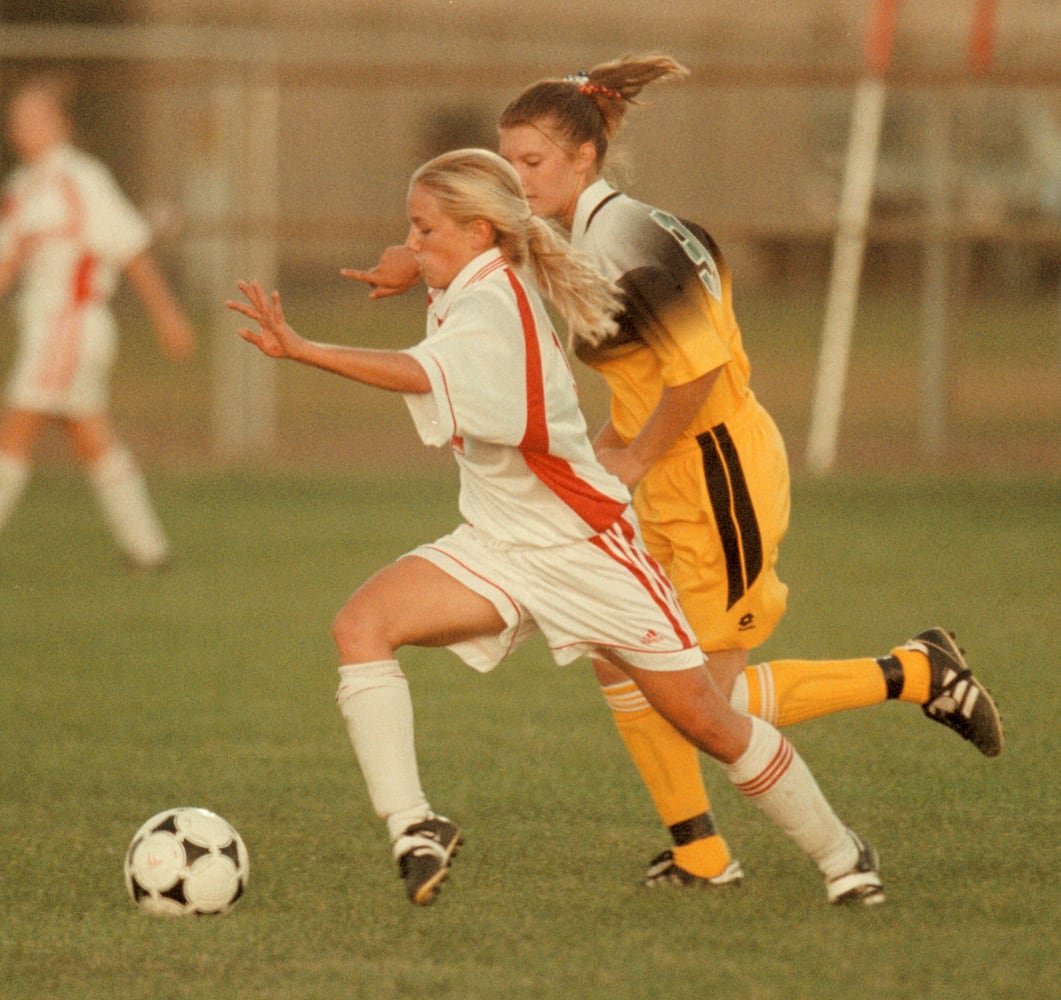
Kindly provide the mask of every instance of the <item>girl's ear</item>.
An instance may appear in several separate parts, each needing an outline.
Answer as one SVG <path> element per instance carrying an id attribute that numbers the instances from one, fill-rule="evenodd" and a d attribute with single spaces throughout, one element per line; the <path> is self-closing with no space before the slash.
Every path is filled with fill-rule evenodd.
<path id="1" fill-rule="evenodd" d="M 473 247 L 478 252 L 483 252 L 496 244 L 496 236 L 494 228 L 489 222 L 484 219 L 475 219 L 470 224 Z"/>
<path id="2" fill-rule="evenodd" d="M 574 171 L 579 174 L 583 174 L 591 171 L 595 169 L 597 164 L 597 151 L 595 145 L 588 141 L 581 144 L 576 151 L 574 156 L 573 167 Z"/>

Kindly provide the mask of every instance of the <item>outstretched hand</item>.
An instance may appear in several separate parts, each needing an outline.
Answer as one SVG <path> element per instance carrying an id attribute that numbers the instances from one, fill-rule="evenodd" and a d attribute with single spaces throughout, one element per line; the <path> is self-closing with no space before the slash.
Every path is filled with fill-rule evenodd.
<path id="1" fill-rule="evenodd" d="M 248 301 L 226 301 L 226 307 L 245 316 L 259 324 L 260 330 L 256 331 L 249 328 L 242 328 L 237 331 L 242 338 L 257 347 L 267 356 L 275 358 L 292 358 L 296 356 L 298 346 L 304 341 L 285 321 L 279 293 L 275 290 L 268 296 L 258 282 L 238 281 L 237 286 Z"/>
<path id="2" fill-rule="evenodd" d="M 421 279 L 419 268 L 412 252 L 404 244 L 385 248 L 377 265 L 369 270 L 343 269 L 340 275 L 371 285 L 369 299 L 378 299 L 402 294 L 417 285 Z"/>

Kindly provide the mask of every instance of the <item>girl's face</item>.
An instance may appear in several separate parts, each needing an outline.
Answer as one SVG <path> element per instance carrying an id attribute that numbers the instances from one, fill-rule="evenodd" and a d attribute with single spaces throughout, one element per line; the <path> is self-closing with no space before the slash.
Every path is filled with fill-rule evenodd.
<path id="1" fill-rule="evenodd" d="M 67 138 L 69 129 L 61 108 L 48 94 L 37 90 L 25 90 L 12 100 L 7 113 L 7 133 L 10 141 L 20 159 L 26 162 L 33 162 L 41 158 L 55 145 Z"/>
<path id="2" fill-rule="evenodd" d="M 571 151 L 562 144 L 555 131 L 545 121 L 539 125 L 520 125 L 500 130 L 499 153 L 515 169 L 521 180 L 532 211 L 541 218 L 557 220 L 567 228 L 571 228 L 579 195 L 596 177 L 596 151 L 591 142 Z"/>
<path id="3" fill-rule="evenodd" d="M 494 244 L 493 228 L 484 220 L 477 219 L 467 223 L 458 222 L 442 210 L 435 196 L 421 185 L 414 185 L 406 201 L 411 228 L 404 244 L 413 252 L 424 281 L 430 288 L 443 289 L 447 287 L 467 263 Z"/>

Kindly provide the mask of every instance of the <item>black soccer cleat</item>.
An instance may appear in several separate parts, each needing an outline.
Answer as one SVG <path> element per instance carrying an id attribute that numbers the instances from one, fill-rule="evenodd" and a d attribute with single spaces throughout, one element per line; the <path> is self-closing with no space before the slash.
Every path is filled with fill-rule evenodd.
<path id="1" fill-rule="evenodd" d="M 408 827 L 394 842 L 392 849 L 399 866 L 399 875 L 405 881 L 408 898 L 416 905 L 426 906 L 432 903 L 448 873 L 452 861 L 463 841 L 462 831 L 458 826 L 442 816 L 433 816 Z"/>
<path id="2" fill-rule="evenodd" d="M 922 707 L 923 713 L 930 719 L 948 727 L 970 742 L 985 756 L 994 757 L 1001 752 L 1004 739 L 1003 725 L 998 708 L 989 692 L 974 676 L 964 660 L 963 651 L 955 644 L 953 634 L 941 628 L 932 628 L 921 633 L 902 648 L 924 652 L 928 657 L 931 675 L 929 699 Z"/>
<path id="3" fill-rule="evenodd" d="M 669 886 L 684 888 L 706 888 L 739 887 L 743 878 L 743 872 L 739 861 L 733 859 L 720 874 L 710 877 L 698 876 L 682 868 L 676 863 L 672 849 L 667 849 L 652 860 L 644 876 L 643 884 L 650 887 Z"/>
<path id="4" fill-rule="evenodd" d="M 856 835 L 853 831 L 847 830 L 858 850 L 855 866 L 848 872 L 828 880 L 826 886 L 828 900 L 831 904 L 872 906 L 881 904 L 886 900 L 879 871 L 879 858 L 875 849 Z"/>

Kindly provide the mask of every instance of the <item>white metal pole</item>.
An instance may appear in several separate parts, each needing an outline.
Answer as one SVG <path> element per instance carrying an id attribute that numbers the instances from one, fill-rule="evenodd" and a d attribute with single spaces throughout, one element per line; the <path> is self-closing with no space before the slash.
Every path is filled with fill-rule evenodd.
<path id="1" fill-rule="evenodd" d="M 850 136 L 839 208 L 831 271 L 812 407 L 806 459 L 809 471 L 818 474 L 830 471 L 835 461 L 843 399 L 869 219 L 886 95 L 885 83 L 879 76 L 860 80 L 856 88 L 852 108 Z"/>
<path id="2" fill-rule="evenodd" d="M 219 269 L 208 278 L 213 303 L 211 336 L 213 348 L 212 438 L 215 454 L 224 461 L 269 454 L 276 442 L 276 366 L 251 349 L 236 336 L 232 315 L 219 307 L 224 300 L 238 297 L 235 281 L 240 277 L 257 280 L 270 288 L 276 283 L 279 253 L 276 232 L 279 204 L 277 158 L 279 146 L 279 94 L 273 75 L 263 72 L 237 85 L 217 85 L 214 96 L 222 145 L 218 152 L 225 174 L 226 212 L 252 220 L 247 234 L 220 237 Z"/>

